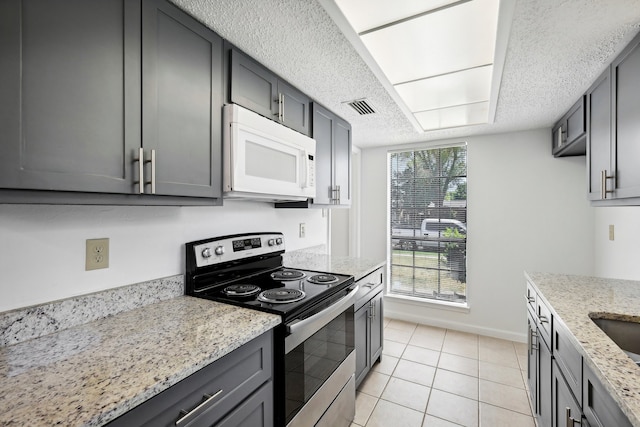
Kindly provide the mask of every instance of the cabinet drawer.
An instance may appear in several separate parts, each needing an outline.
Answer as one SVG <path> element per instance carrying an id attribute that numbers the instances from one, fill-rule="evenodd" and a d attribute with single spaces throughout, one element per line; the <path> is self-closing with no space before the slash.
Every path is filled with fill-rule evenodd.
<path id="1" fill-rule="evenodd" d="M 210 403 L 202 406 L 192 418 L 192 420 L 183 424 L 188 426 L 205 425 L 212 425 L 217 422 L 272 377 L 273 332 L 269 331 L 195 373 L 135 408 L 108 424 L 109 427 L 142 426 L 175 426 L 176 421 L 184 416 L 184 411 L 188 412 L 193 411 L 207 399 Z"/>
<path id="2" fill-rule="evenodd" d="M 542 300 L 539 297 L 537 300 L 537 308 L 536 312 L 537 318 L 537 325 L 540 331 L 541 336 L 545 341 L 551 349 L 552 323 L 552 315 L 550 310 Z"/>
<path id="3" fill-rule="evenodd" d="M 356 301 L 354 309 L 357 310 L 365 304 L 379 292 L 383 290 L 384 276 L 384 267 L 381 267 L 368 275 L 357 281 L 359 288 L 356 298 Z"/>
<path id="4" fill-rule="evenodd" d="M 568 385 L 576 399 L 581 402 L 582 366 L 582 357 L 569 338 L 570 334 L 566 328 L 559 322 L 555 319 L 553 325 L 554 334 L 553 335 L 553 348 L 552 352 L 561 370 Z"/>

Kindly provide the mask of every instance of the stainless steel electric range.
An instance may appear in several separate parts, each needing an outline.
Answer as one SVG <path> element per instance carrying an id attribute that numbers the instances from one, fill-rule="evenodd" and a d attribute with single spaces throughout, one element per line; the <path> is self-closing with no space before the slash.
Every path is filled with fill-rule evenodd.
<path id="1" fill-rule="evenodd" d="M 291 427 L 316 425 L 337 426 L 349 426 L 354 416 L 355 402 L 354 300 L 358 289 L 352 276 L 287 268 L 282 265 L 282 254 L 286 251 L 283 233 L 250 233 L 219 237 L 186 243 L 186 294 L 280 315 L 283 322 L 275 331 L 274 380 L 274 425 Z"/>

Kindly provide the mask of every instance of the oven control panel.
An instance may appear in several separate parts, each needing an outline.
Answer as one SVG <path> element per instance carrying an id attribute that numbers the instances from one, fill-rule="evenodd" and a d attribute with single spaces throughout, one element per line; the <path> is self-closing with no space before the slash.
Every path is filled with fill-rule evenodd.
<path id="1" fill-rule="evenodd" d="M 246 234 L 208 240 L 193 246 L 194 255 L 197 267 L 203 267 L 221 263 L 249 258 L 255 256 L 268 254 L 276 252 L 283 252 L 285 249 L 284 237 L 282 233 L 267 233 L 263 234 Z"/>

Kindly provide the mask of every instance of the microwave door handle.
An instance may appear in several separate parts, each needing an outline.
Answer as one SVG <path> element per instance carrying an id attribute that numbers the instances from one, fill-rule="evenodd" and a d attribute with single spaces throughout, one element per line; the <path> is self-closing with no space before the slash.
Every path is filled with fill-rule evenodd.
<path id="1" fill-rule="evenodd" d="M 308 187 L 308 177 L 309 171 L 308 173 L 309 167 L 308 163 L 309 161 L 309 156 L 307 151 L 303 149 L 302 153 L 304 157 L 303 158 L 303 168 L 304 168 L 301 181 L 301 188 L 305 188 Z"/>
<path id="2" fill-rule="evenodd" d="M 300 321 L 295 321 L 285 327 L 291 335 L 287 336 L 285 340 L 285 354 L 303 342 L 309 337 L 319 330 L 354 303 L 356 295 L 360 286 L 355 286 L 348 294 L 325 309 L 318 313 L 310 317 Z"/>

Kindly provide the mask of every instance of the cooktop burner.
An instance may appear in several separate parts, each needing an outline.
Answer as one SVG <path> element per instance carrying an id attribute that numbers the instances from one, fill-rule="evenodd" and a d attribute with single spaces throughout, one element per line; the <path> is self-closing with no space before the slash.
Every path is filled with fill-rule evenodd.
<path id="1" fill-rule="evenodd" d="M 257 299 L 263 302 L 274 303 L 288 303 L 295 302 L 301 300 L 305 297 L 305 293 L 301 290 L 288 288 L 277 288 L 275 289 L 267 290 L 260 293 Z"/>
<path id="2" fill-rule="evenodd" d="M 337 282 L 339 279 L 335 275 L 329 274 L 317 274 L 307 279 L 309 282 L 317 284 L 329 284 Z"/>
<path id="3" fill-rule="evenodd" d="M 261 288 L 255 285 L 249 284 L 234 284 L 236 285 L 227 286 L 222 292 L 226 295 L 232 297 L 243 297 L 252 296 L 261 292 Z"/>
<path id="4" fill-rule="evenodd" d="M 305 275 L 302 271 L 296 270 L 285 269 L 272 273 L 271 276 L 274 280 L 296 280 L 301 279 L 305 277 Z"/>

